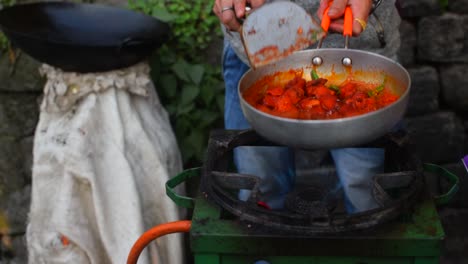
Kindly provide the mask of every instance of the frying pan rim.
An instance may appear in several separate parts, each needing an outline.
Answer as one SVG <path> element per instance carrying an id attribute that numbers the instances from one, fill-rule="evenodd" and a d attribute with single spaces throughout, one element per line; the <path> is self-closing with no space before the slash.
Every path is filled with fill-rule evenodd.
<path id="1" fill-rule="evenodd" d="M 377 110 L 355 116 L 339 118 L 327 119 L 298 119 L 281 117 L 269 114 L 259 110 L 254 107 L 249 103 L 245 100 L 240 90 L 240 85 L 247 74 L 253 71 L 252 67 L 246 72 L 242 76 L 237 87 L 237 91 L 241 101 L 244 105 L 258 114 L 265 117 L 275 119 L 279 121 L 290 123 L 313 124 L 329 124 L 345 122 L 349 122 L 361 119 L 367 118 L 373 115 L 377 115 L 382 112 L 387 111 L 395 105 L 401 103 L 406 100 L 409 94 L 411 86 L 411 79 L 409 74 L 407 70 L 398 62 L 382 55 L 372 52 L 349 48 L 350 49 L 336 48 L 323 48 L 319 49 L 316 49 L 316 51 L 323 51 L 321 50 L 330 51 L 340 51 L 338 52 L 348 51 L 366 54 L 367 55 L 379 57 L 395 65 L 400 68 L 407 78 L 408 82 L 407 88 L 400 97 L 396 101 L 391 104 Z M 308 53 L 313 49 L 303 50 L 294 52 L 293 54 Z M 267 67 L 270 65 L 266 65 L 263 67 Z M 287 61 L 287 58 L 283 59 Z"/>

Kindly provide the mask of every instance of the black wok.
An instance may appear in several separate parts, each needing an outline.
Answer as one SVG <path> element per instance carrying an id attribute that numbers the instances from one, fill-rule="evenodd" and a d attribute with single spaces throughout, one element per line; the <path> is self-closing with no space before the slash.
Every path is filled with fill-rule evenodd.
<path id="1" fill-rule="evenodd" d="M 115 7 L 93 4 L 89 4 L 58 2 L 46 2 L 18 5 L 0 10 L 0 28 L 14 45 L 37 60 L 59 68 L 65 71 L 82 72 L 101 72 L 130 66 L 145 59 L 168 38 L 169 29 L 168 25 L 152 17 L 132 11 Z"/>

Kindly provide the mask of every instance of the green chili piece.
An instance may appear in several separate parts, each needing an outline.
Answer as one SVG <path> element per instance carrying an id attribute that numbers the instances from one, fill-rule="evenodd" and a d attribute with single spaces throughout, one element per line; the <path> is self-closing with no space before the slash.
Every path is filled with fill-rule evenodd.
<path id="1" fill-rule="evenodd" d="M 376 87 L 375 89 L 376 93 L 378 93 L 382 92 L 385 86 L 385 85 L 383 82 L 382 84 Z"/>
<path id="2" fill-rule="evenodd" d="M 312 79 L 315 80 L 319 79 L 320 78 L 315 70 L 316 69 L 312 69 L 311 74 Z"/>
<path id="3" fill-rule="evenodd" d="M 378 86 L 372 90 L 368 91 L 368 96 L 370 97 L 375 96 L 382 92 L 384 90 L 387 78 L 387 76 L 384 76 L 384 79 L 382 83 Z"/>
<path id="4" fill-rule="evenodd" d="M 335 91 L 337 93 L 341 92 L 340 91 L 339 86 L 335 85 L 330 85 L 328 88 L 331 90 Z"/>

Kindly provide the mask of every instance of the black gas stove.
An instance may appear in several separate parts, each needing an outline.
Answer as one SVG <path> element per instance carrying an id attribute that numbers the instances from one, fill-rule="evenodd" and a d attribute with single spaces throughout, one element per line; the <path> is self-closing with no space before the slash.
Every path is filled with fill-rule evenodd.
<path id="1" fill-rule="evenodd" d="M 312 186 L 291 193 L 288 197 L 285 208 L 281 210 L 272 210 L 262 205 L 262 194 L 259 189 L 260 179 L 254 175 L 246 175 L 237 173 L 232 162 L 233 149 L 242 146 L 277 146 L 266 140 L 252 130 L 220 130 L 211 132 L 205 161 L 202 167 L 187 170 L 170 180 L 167 184 L 168 195 L 180 206 L 193 207 L 192 222 L 190 233 L 190 245 L 196 264 L 215 264 L 254 263 L 259 260 L 266 260 L 271 264 L 300 263 L 354 264 L 358 263 L 377 264 L 422 263 L 433 264 L 438 263 L 442 241 L 445 235 L 436 208 L 436 201 L 426 191 L 424 179 L 425 165 L 409 150 L 406 136 L 402 134 L 389 134 L 362 147 L 374 147 L 385 148 L 385 172 L 375 176 L 372 192 L 381 207 L 368 211 L 348 215 L 344 210 L 340 210 L 333 199 L 325 199 L 320 189 Z M 193 177 L 200 177 L 199 190 L 196 198 L 178 196 L 172 188 Z M 236 196 L 241 189 L 251 190 L 251 195 L 247 201 L 239 201 Z"/>

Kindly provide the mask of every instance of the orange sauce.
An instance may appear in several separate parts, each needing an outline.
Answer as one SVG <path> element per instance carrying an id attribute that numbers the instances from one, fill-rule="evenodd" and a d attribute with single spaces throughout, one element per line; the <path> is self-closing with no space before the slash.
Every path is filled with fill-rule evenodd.
<path id="1" fill-rule="evenodd" d="M 330 119 L 349 117 L 360 115 L 374 111 L 389 105 L 398 100 L 399 96 L 389 88 L 390 83 L 395 83 L 390 76 L 385 76 L 380 83 L 363 81 L 362 78 L 353 79 L 350 74 L 345 74 L 349 77 L 344 78 L 333 72 L 327 79 L 323 78 L 314 79 L 304 78 L 304 73 L 302 69 L 275 73 L 261 78 L 243 92 L 243 96 L 246 101 L 257 109 L 272 115 L 288 118 L 309 120 Z M 340 80 L 340 84 L 333 84 Z"/>

